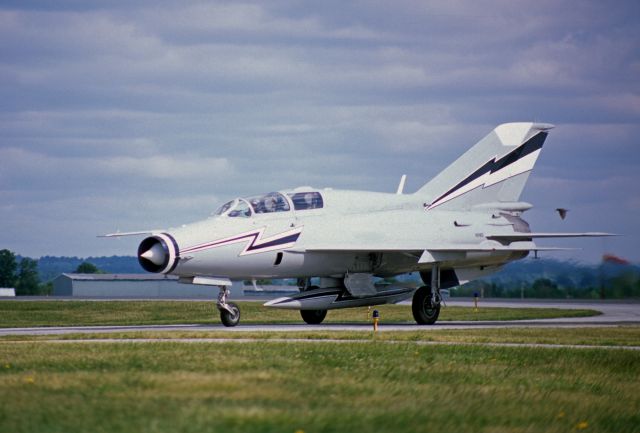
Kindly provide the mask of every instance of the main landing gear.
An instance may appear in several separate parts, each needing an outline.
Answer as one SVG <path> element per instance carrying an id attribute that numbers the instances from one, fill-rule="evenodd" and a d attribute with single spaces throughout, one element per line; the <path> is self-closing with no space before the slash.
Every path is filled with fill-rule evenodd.
<path id="1" fill-rule="evenodd" d="M 304 322 L 311 325 L 316 325 L 322 323 L 326 317 L 327 313 L 326 309 L 318 309 L 314 310 L 300 310 L 300 314 Z M 301 292 L 320 288 L 318 286 L 309 284 L 309 279 L 298 279 L 298 285 Z"/>
<path id="2" fill-rule="evenodd" d="M 314 325 L 322 323 L 325 318 L 327 314 L 327 310 L 300 310 L 301 317 L 307 324 Z"/>
<path id="3" fill-rule="evenodd" d="M 227 327 L 231 327 L 235 326 L 239 323 L 240 319 L 240 310 L 237 304 L 231 302 L 227 302 L 228 297 L 229 293 L 229 289 L 225 286 L 219 286 L 220 290 L 217 301 L 216 305 L 220 313 L 220 318 L 223 325 Z"/>
<path id="4" fill-rule="evenodd" d="M 435 323 L 439 316 L 442 300 L 440 294 L 440 267 L 435 263 L 431 272 L 423 274 L 430 277 L 430 283 L 419 288 L 414 294 L 412 302 L 412 311 L 415 321 L 420 325 L 431 325 Z"/>
<path id="5" fill-rule="evenodd" d="M 412 304 L 412 310 L 413 316 L 416 322 L 421 325 L 430 325 L 435 323 L 439 316 L 441 304 L 440 294 L 434 293 L 430 285 L 426 285 L 419 288 L 414 294 Z"/>

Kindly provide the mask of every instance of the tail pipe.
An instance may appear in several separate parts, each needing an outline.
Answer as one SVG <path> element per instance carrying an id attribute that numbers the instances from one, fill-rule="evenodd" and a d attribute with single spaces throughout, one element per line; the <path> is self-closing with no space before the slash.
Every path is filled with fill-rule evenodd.
<path id="1" fill-rule="evenodd" d="M 170 235 L 166 233 L 162 233 L 148 237 L 141 242 L 138 248 L 138 260 L 142 268 L 148 272 L 168 274 L 172 272 L 178 264 L 179 258 L 179 248 L 174 238 Z"/>

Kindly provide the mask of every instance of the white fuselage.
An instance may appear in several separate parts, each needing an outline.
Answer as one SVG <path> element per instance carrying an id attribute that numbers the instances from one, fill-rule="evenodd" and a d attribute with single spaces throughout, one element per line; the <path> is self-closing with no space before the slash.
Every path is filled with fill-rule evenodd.
<path id="1" fill-rule="evenodd" d="M 434 324 L 440 309 L 440 289 L 454 287 L 498 271 L 505 263 L 525 257 L 530 251 L 553 250 L 558 248 L 540 248 L 532 241 L 537 238 L 609 236 L 605 233 L 534 233 L 520 215 L 533 206 L 519 199 L 552 125 L 536 123 L 509 123 L 498 126 L 413 194 L 403 194 L 404 175 L 396 194 L 311 188 L 305 187 L 232 200 L 222 205 L 210 219 L 166 231 L 134 232 L 121 235 L 151 234 L 139 244 L 138 256 L 141 267 L 150 272 L 178 275 L 183 283 L 218 285 L 221 291 L 217 303 L 223 324 L 234 327 L 239 321 L 239 308 L 227 300 L 231 280 L 267 278 L 297 278 L 301 293 L 267 302 L 267 307 L 299 309 L 306 323 L 321 323 L 329 309 L 393 303 L 412 296 L 412 314 L 418 324 Z M 375 281 L 374 277 L 386 277 L 418 271 L 424 285 L 420 287 L 395 287 Z M 310 280 L 320 276 L 318 285 Z"/>
<path id="2" fill-rule="evenodd" d="M 513 224 L 502 217 L 486 210 L 475 212 L 465 211 L 429 210 L 412 195 L 404 195 L 357 191 L 319 190 L 323 200 L 323 208 L 296 210 L 291 202 L 288 211 L 265 213 L 255 213 L 243 218 L 221 215 L 165 232 L 176 241 L 176 262 L 169 273 L 185 277 L 200 276 L 223 276 L 233 279 L 272 278 L 298 278 L 324 276 L 342 277 L 350 273 L 370 273 L 381 277 L 431 269 L 431 263 L 418 263 L 423 251 L 441 245 L 476 245 L 487 241 L 484 236 L 486 231 L 513 233 Z M 453 255 L 440 263 L 443 267 L 496 269 L 505 262 L 522 257 L 521 253 L 498 251 L 479 251 Z"/>

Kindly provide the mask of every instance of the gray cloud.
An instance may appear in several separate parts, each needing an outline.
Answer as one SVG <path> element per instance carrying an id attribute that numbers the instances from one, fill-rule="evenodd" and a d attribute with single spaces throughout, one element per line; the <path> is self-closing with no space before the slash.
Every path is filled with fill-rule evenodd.
<path id="1" fill-rule="evenodd" d="M 136 243 L 95 240 L 100 232 L 169 226 L 208 216 L 218 202 L 232 196 L 303 185 L 394 191 L 401 174 L 409 174 L 407 189 L 417 188 L 500 122 L 534 120 L 557 123 L 523 197 L 539 206 L 528 215 L 535 229 L 606 230 L 628 234 L 606 245 L 613 251 L 639 262 L 637 221 L 639 217 L 637 138 L 640 134 L 640 30 L 637 25 L 640 8 L 635 2 L 619 2 L 614 6 L 595 1 L 563 3 L 545 0 L 532 7 L 527 3 L 499 0 L 487 2 L 452 1 L 434 5 L 420 1 L 368 2 L 131 2 L 107 1 L 5 2 L 0 12 L 0 216 L 6 228 L 0 236 L 0 245 L 26 255 L 61 254 L 81 255 L 130 254 Z M 576 255 L 584 260 L 597 260 L 604 247 L 598 245 Z M 568 221 L 557 221 L 552 209 L 566 205 L 573 208 Z"/>

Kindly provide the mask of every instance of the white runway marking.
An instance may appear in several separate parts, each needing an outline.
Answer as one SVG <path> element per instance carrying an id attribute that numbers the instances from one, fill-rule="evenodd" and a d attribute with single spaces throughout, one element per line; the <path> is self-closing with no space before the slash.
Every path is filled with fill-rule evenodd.
<path id="1" fill-rule="evenodd" d="M 254 343 L 303 343 L 316 344 L 320 343 L 341 344 L 353 343 L 362 344 L 413 344 L 421 346 L 469 346 L 506 348 L 571 349 L 624 350 L 640 351 L 640 346 L 602 345 L 549 344 L 545 343 L 507 343 L 485 342 L 454 342 L 387 340 L 365 339 L 313 339 L 291 338 L 175 338 L 101 338 L 99 339 L 41 340 L 7 341 L 7 343 L 52 343 L 61 344 L 78 343 L 82 344 L 93 343 L 99 344 L 104 343 L 116 344 L 121 343 L 202 343 L 218 344 L 237 343 L 243 344 Z"/>
<path id="2" fill-rule="evenodd" d="M 14 328 L 0 328 L 0 336 L 21 335 L 51 335 L 132 332 L 173 332 L 177 331 L 198 332 L 210 332 L 215 331 L 232 333 L 255 332 L 335 332 L 358 331 L 362 332 L 371 331 L 372 325 L 368 323 L 344 324 L 337 323 L 321 325 L 289 324 L 277 325 L 241 325 L 231 328 L 227 328 L 220 324 L 214 325 L 142 325 L 120 326 L 84 326 L 62 327 Z M 434 325 L 420 326 L 414 323 L 400 324 L 382 324 L 378 327 L 380 332 L 388 332 L 392 331 L 409 332 L 413 331 L 428 332 L 440 330 L 463 329 L 521 328 L 568 328 L 611 327 L 635 324 L 640 325 L 640 322 L 609 322 L 559 321 L 552 319 L 546 321 L 534 321 L 474 322 L 441 322 Z"/>

